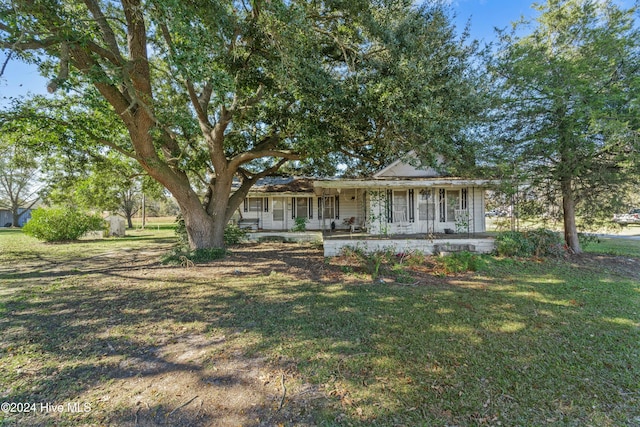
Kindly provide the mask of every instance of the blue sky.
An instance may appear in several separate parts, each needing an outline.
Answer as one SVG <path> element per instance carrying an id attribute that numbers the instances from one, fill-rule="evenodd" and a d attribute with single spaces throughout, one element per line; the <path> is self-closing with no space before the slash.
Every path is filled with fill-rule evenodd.
<path id="1" fill-rule="evenodd" d="M 494 40 L 495 36 L 494 27 L 502 29 L 510 26 L 512 22 L 517 21 L 523 16 L 528 19 L 534 16 L 535 12 L 531 7 L 533 2 L 529 0 L 450 0 L 451 7 L 456 15 L 454 22 L 459 29 L 463 28 L 470 19 L 472 37 L 479 40 L 487 42 Z"/>
<path id="2" fill-rule="evenodd" d="M 526 19 L 533 17 L 535 12 L 531 7 L 532 1 L 528 0 L 449 0 L 452 9 L 456 16 L 454 23 L 461 30 L 469 19 L 471 23 L 471 34 L 473 38 L 488 42 L 494 40 L 494 27 L 504 28 L 509 26 L 513 22 L 519 20 L 523 15 Z M 37 69 L 33 66 L 14 60 L 8 64 L 4 75 L 0 80 L 0 106 L 6 103 L 6 97 L 12 97 L 24 95 L 30 92 L 41 94 L 46 93 L 46 81 L 38 73 Z M 618 0 L 617 3 L 624 7 L 631 7 L 633 0 Z M 0 52 L 0 64 L 4 64 L 5 52 Z"/>

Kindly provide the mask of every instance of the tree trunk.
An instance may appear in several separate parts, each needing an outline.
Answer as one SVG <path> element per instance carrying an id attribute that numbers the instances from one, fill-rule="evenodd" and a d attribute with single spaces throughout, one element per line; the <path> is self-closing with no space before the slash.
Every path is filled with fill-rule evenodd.
<path id="1" fill-rule="evenodd" d="M 132 218 L 133 214 L 129 212 L 128 211 L 126 216 L 127 222 L 127 226 L 129 229 L 133 229 L 133 227 Z"/>
<path id="2" fill-rule="evenodd" d="M 578 237 L 575 215 L 575 202 L 571 185 L 571 178 L 563 178 L 561 182 L 561 187 L 563 202 L 564 239 L 570 251 L 575 254 L 579 254 L 582 253 Z"/>
<path id="3" fill-rule="evenodd" d="M 14 208 L 13 210 L 12 208 L 12 227 L 19 227 L 19 221 L 21 214 L 18 213 L 18 208 Z"/>
<path id="4" fill-rule="evenodd" d="M 181 212 L 184 219 L 189 243 L 189 247 L 193 250 L 213 248 L 224 248 L 224 241 L 223 236 L 224 226 L 219 236 L 216 236 L 216 230 L 214 227 L 214 222 L 210 216 L 208 216 L 202 207 L 195 209 L 181 207 Z"/>

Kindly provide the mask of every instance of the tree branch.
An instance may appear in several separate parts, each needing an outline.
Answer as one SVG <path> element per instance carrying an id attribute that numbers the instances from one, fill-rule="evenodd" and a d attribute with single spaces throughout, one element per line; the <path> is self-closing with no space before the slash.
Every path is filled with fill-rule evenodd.
<path id="1" fill-rule="evenodd" d="M 70 59 L 69 46 L 66 42 L 62 42 L 60 48 L 60 67 L 56 78 L 51 80 L 47 86 L 48 93 L 54 93 L 60 83 L 62 83 L 67 80 L 69 73 L 69 65 Z"/>
<path id="2" fill-rule="evenodd" d="M 253 185 L 260 179 L 273 174 L 279 170 L 289 159 L 283 158 L 274 165 L 266 169 L 261 172 L 250 177 L 248 176 L 248 172 L 242 168 L 239 168 L 243 176 L 241 187 L 231 195 L 227 209 L 226 215 L 228 220 L 230 219 L 236 209 L 245 198 Z"/>
<path id="3" fill-rule="evenodd" d="M 6 58 L 0 69 L 0 78 L 2 77 L 8 64 L 12 57 L 13 53 L 14 52 L 10 50 L 8 53 Z"/>
<path id="4" fill-rule="evenodd" d="M 263 150 L 259 151 L 252 151 L 241 153 L 232 158 L 229 162 L 229 167 L 236 170 L 243 164 L 256 159 L 266 157 L 274 157 L 281 158 L 287 160 L 298 160 L 302 157 L 299 154 L 291 152 L 287 150 Z"/>
<path id="5" fill-rule="evenodd" d="M 115 34 L 110 26 L 97 1 L 93 0 L 84 0 L 84 2 L 96 21 L 102 33 L 102 37 L 112 54 L 121 64 L 125 61 L 122 59 Z"/>

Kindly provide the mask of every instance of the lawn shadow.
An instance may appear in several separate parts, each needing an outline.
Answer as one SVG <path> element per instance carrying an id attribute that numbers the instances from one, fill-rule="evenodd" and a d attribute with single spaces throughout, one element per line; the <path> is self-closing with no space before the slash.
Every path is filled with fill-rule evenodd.
<path id="1" fill-rule="evenodd" d="M 437 286 L 406 286 L 384 283 L 346 283 L 324 280 L 325 265 L 317 249 L 292 244 L 287 255 L 272 245 L 257 245 L 223 260 L 194 268 L 162 267 L 142 259 L 130 266 L 109 257 L 91 257 L 85 267 L 61 266 L 57 276 L 50 276 L 51 271 L 2 273 L 0 279 L 14 279 L 2 301 L 0 357 L 7 373 L 2 383 L 4 401 L 63 402 L 88 399 L 94 408 L 82 421 L 115 425 L 274 425 L 292 420 L 292 424 L 381 425 L 491 425 L 516 420 L 529 425 L 544 420 L 593 422 L 606 419 L 613 423 L 638 412 L 637 379 L 640 373 L 633 357 L 639 350 L 637 284 L 612 283 L 568 264 L 503 262 L 492 267 L 492 278 L 481 274 L 445 277 Z M 72 425 L 80 419 L 69 414 L 53 420 L 56 425 Z M 632 342 L 632 351 L 618 350 Z"/>

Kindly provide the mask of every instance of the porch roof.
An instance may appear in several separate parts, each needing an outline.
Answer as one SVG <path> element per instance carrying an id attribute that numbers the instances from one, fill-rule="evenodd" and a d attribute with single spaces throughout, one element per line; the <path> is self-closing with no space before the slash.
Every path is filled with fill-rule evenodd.
<path id="1" fill-rule="evenodd" d="M 253 186 L 249 192 L 249 197 L 264 197 L 276 195 L 281 196 L 313 196 L 314 192 L 313 179 L 305 177 L 267 177 L 261 179 Z M 239 183 L 235 183 L 235 188 L 239 187 Z"/>
<path id="2" fill-rule="evenodd" d="M 319 189 L 370 188 L 431 187 L 437 186 L 444 187 L 465 187 L 469 186 L 486 187 L 499 184 L 499 180 L 468 179 L 448 177 L 438 177 L 436 178 L 420 178 L 384 179 L 380 178 L 370 179 L 328 179 L 316 180 L 313 182 L 314 188 Z"/>

